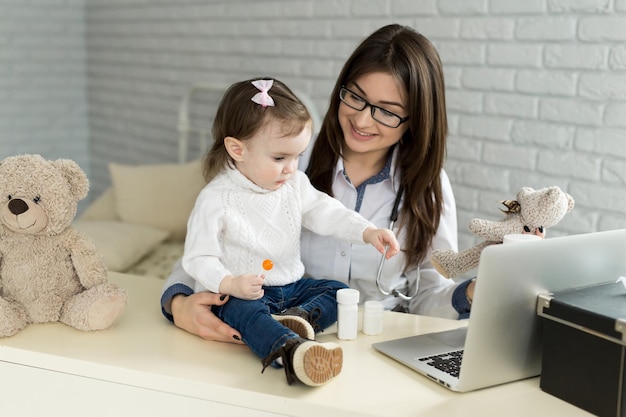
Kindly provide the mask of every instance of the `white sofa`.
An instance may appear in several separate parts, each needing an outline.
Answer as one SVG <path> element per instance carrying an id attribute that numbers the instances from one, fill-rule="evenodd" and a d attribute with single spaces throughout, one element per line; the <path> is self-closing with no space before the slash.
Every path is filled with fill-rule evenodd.
<path id="1" fill-rule="evenodd" d="M 195 161 L 177 164 L 161 164 L 130 166 L 111 163 L 109 167 L 113 185 L 89 205 L 79 218 L 73 223 L 74 227 L 90 236 L 103 257 L 110 271 L 131 273 L 137 275 L 147 275 L 165 279 L 170 272 L 172 265 L 182 256 L 187 220 L 192 209 L 197 195 L 205 184 L 201 171 L 200 161 Z"/>

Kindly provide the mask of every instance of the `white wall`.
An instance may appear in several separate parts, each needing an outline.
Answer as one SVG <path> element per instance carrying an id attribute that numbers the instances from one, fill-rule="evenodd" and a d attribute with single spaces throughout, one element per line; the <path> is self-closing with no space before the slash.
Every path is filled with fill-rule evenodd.
<path id="1" fill-rule="evenodd" d="M 394 21 L 412 26 L 432 39 L 439 49 L 445 66 L 451 131 L 447 166 L 457 198 L 462 248 L 474 239 L 465 229 L 470 217 L 500 219 L 497 200 L 513 198 L 521 186 L 543 187 L 557 184 L 575 196 L 577 208 L 553 231 L 553 235 L 626 227 L 626 46 L 626 0 L 369 0 L 261 1 L 257 0 L 187 1 L 100 0 L 87 2 L 90 98 L 94 172 L 99 182 L 107 182 L 106 161 L 175 160 L 175 122 L 179 99 L 189 84 L 210 80 L 227 83 L 255 75 L 272 75 L 310 94 L 323 111 L 326 107 L 329 93 L 343 61 L 361 39 L 380 26 Z"/>
<path id="2" fill-rule="evenodd" d="M 87 117 L 84 17 L 84 0 L 0 0 L 0 158 L 21 153 L 38 153 L 49 159 L 64 158 L 74 159 L 89 174 L 89 135 Z"/>
<path id="3" fill-rule="evenodd" d="M 346 57 L 363 37 L 382 25 L 393 22 L 411 25 L 432 39 L 441 53 L 446 73 L 450 131 L 447 166 L 457 198 L 462 248 L 474 240 L 465 227 L 471 217 L 500 219 L 497 200 L 513 198 L 521 186 L 543 187 L 557 184 L 575 196 L 577 207 L 551 234 L 556 235 L 626 227 L 626 34 L 626 0 L 176 0 L 84 0 L 90 137 L 93 193 L 100 193 L 109 183 L 107 162 L 138 163 L 176 161 L 176 120 L 179 101 L 189 85 L 210 80 L 225 83 L 256 75 L 271 75 L 312 96 L 320 109 L 325 110 L 333 82 Z M 19 86 L 0 90 L 0 97 L 11 98 L 0 103 L 0 152 L 30 149 L 51 152 L 49 143 L 64 144 L 62 139 L 87 130 L 80 122 L 86 107 L 65 104 L 82 102 L 80 5 L 83 1 L 59 0 L 0 0 L 0 71 L 12 77 L 0 77 L 0 83 Z M 43 125 L 37 112 L 75 115 L 71 123 Z M 18 34 L 37 46 L 34 56 L 24 54 L 30 49 L 15 43 Z M 78 142 L 61 150 L 71 157 L 86 145 Z M 13 68 L 31 68 L 32 77 L 19 78 Z M 15 18 L 30 23 L 26 29 L 8 25 Z M 41 97 L 41 85 L 54 86 Z M 73 17 L 58 16 L 66 9 Z"/>

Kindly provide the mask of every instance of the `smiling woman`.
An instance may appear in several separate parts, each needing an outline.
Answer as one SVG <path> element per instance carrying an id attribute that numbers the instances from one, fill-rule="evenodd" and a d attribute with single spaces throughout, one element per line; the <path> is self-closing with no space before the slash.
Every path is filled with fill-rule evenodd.
<path id="1" fill-rule="evenodd" d="M 429 40 L 410 28 L 397 25 L 388 25 L 376 31 L 362 42 L 347 60 L 334 86 L 327 116 L 312 150 L 306 172 L 316 188 L 335 196 L 380 226 L 388 223 L 395 199 L 401 187 L 404 191 L 396 225 L 403 249 L 401 265 L 389 265 L 384 273 L 388 290 L 399 289 L 407 295 L 407 290 L 438 289 L 424 298 L 417 296 L 410 304 L 399 302 L 392 296 L 386 297 L 386 308 L 400 307 L 415 312 L 448 316 L 468 314 L 469 305 L 451 300 L 464 301 L 467 282 L 458 287 L 440 280 L 441 276 L 432 270 L 428 254 L 431 249 L 456 247 L 456 211 L 453 194 L 443 166 L 446 152 L 447 122 L 443 69 L 437 51 Z M 365 255 L 353 252 L 351 262 L 341 268 L 351 285 L 372 299 L 382 298 L 374 285 L 376 266 Z M 337 265 L 332 271 L 312 262 L 311 273 L 337 275 Z M 311 247 L 330 247 L 331 242 L 311 235 Z M 335 175 L 339 169 L 344 176 Z M 346 249 L 337 247 L 340 253 Z"/>
<path id="2" fill-rule="evenodd" d="M 364 181 L 378 173 L 385 165 L 388 152 L 402 137 L 409 127 L 401 123 L 408 121 L 410 117 L 401 117 L 391 111 L 406 113 L 402 91 L 391 74 L 376 72 L 365 75 L 351 83 L 354 89 L 359 91 L 370 100 L 386 108 L 375 106 L 369 103 L 363 98 L 352 93 L 352 98 L 348 98 L 351 104 L 360 101 L 361 105 L 357 108 L 348 104 L 345 98 L 341 101 L 343 105 L 339 106 L 339 118 L 344 137 L 345 144 L 343 148 L 344 166 L 345 173 L 355 187 L 359 187 Z M 369 105 L 371 109 L 370 113 L 364 111 Z"/>

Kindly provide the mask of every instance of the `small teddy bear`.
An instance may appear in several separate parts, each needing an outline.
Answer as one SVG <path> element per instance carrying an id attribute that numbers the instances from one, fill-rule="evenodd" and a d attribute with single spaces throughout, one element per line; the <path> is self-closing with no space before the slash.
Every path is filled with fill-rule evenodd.
<path id="1" fill-rule="evenodd" d="M 108 281 L 106 265 L 90 239 L 70 226 L 76 214 L 78 202 L 87 196 L 89 183 L 86 175 L 74 161 L 67 159 L 49 161 L 38 155 L 21 155 L 4 158 L 0 163 L 0 338 L 14 335 L 30 323 L 61 322 L 83 331 L 102 330 L 111 327 L 125 309 L 128 295 L 124 289 Z"/>
<path id="2" fill-rule="evenodd" d="M 492 221 L 480 219 L 471 219 L 469 226 L 469 230 L 486 241 L 464 251 L 458 253 L 451 250 L 434 250 L 431 259 L 436 270 L 445 277 L 450 278 L 456 277 L 477 267 L 479 262 L 482 249 L 489 245 L 502 243 L 505 235 L 512 234 L 533 233 L 543 237 L 546 228 L 556 225 L 574 206 L 574 199 L 556 186 L 535 190 L 529 187 L 524 187 L 517 193 L 517 200 L 504 200 L 499 202 L 506 206 L 508 210 L 502 210 L 506 214 L 505 218 L 499 221 Z"/>

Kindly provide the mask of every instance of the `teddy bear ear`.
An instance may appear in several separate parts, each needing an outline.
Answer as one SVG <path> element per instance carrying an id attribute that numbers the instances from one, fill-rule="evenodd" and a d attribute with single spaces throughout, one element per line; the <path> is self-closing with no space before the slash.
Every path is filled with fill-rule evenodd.
<path id="1" fill-rule="evenodd" d="M 563 193 L 565 194 L 568 201 L 568 207 L 567 212 L 571 211 L 574 207 L 575 203 L 575 201 L 571 195 L 567 193 Z"/>
<path id="2" fill-rule="evenodd" d="M 82 200 L 87 196 L 89 189 L 89 182 L 85 173 L 75 161 L 68 159 L 58 159 L 51 163 L 58 169 L 59 169 L 70 185 L 70 189 L 74 197 L 78 200 Z"/>
<path id="3" fill-rule="evenodd" d="M 517 195 L 517 199 L 519 200 L 523 200 L 523 197 L 536 191 L 533 188 L 529 187 L 522 187 L 519 191 Z"/>

